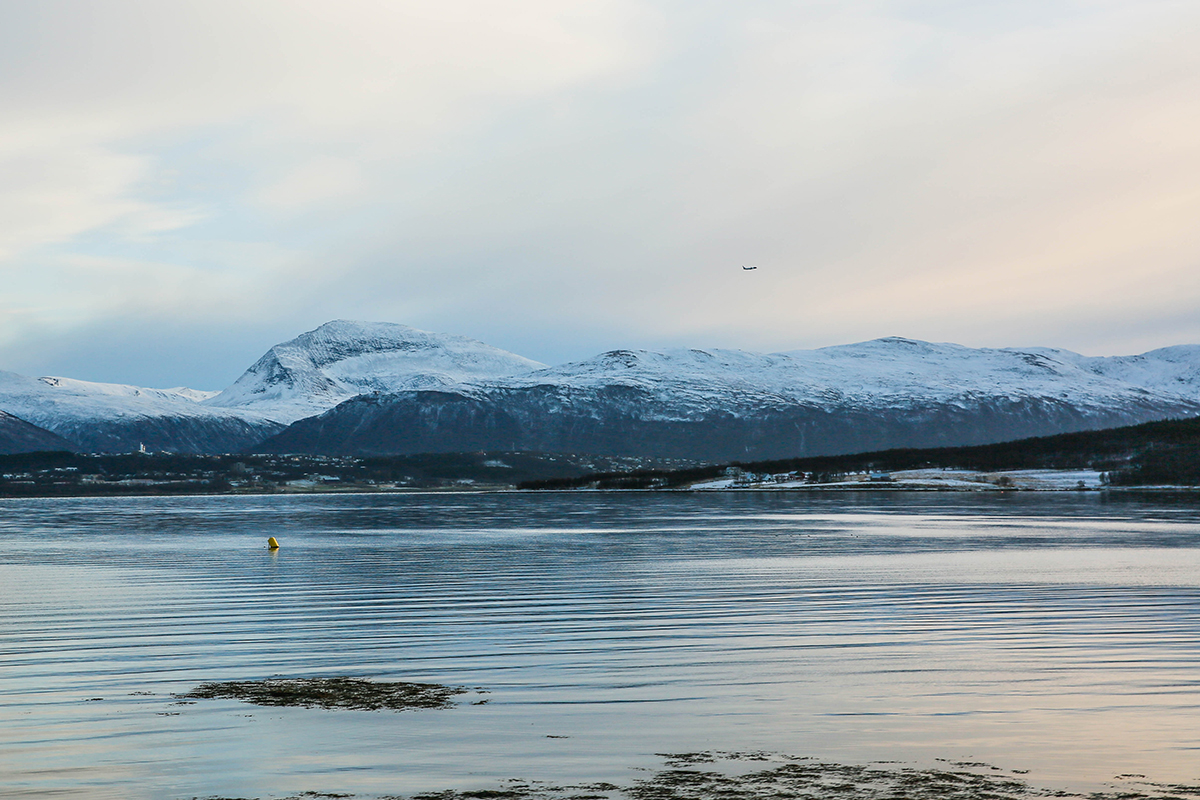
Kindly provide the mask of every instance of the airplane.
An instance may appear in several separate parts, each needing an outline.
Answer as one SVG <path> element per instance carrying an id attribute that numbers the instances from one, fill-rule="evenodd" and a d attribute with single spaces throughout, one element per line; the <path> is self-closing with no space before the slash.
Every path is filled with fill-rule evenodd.
<path id="1" fill-rule="evenodd" d="M 744 270 L 753 270 L 757 269 L 757 266 L 749 266 L 743 265 L 742 268 Z"/>

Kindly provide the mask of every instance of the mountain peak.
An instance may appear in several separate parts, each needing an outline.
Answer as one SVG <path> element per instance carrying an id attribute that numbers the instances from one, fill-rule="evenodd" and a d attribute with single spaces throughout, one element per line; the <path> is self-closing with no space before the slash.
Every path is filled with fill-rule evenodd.
<path id="1" fill-rule="evenodd" d="M 428 332 L 399 323 L 338 320 L 328 322 L 291 340 L 272 347 L 229 388 L 204 403 L 208 405 L 253 409 L 284 423 L 322 412 L 358 394 L 434 388 L 469 381 L 489 380 L 529 372 L 545 365 L 463 336 Z"/>

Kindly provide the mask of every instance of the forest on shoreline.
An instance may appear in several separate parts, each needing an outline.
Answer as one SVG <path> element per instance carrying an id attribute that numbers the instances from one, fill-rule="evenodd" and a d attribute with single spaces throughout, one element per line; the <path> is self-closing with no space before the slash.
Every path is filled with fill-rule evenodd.
<path id="1" fill-rule="evenodd" d="M 965 447 L 909 449 L 764 461 L 711 464 L 682 460 L 516 452 L 443 453 L 370 457 L 248 454 L 188 455 L 165 453 L 92 454 L 44 452 L 0 456 L 0 497 L 88 496 L 506 489 L 678 489 L 731 474 L 791 474 L 814 486 L 836 482 L 847 474 L 922 469 L 956 469 L 985 471 L 1086 469 L 1104 473 L 1104 484 L 1115 488 L 1200 486 L 1200 417 Z"/>

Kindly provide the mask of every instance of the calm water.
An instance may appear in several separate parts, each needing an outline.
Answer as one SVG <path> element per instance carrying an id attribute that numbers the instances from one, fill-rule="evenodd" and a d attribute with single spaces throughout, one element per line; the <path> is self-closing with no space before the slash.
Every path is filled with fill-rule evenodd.
<path id="1" fill-rule="evenodd" d="M 1200 507 L 1196 501 L 1117 499 L 1075 493 L 1034 497 L 593 494 L 342 496 L 0 501 L 0 795 L 161 799 L 219 795 L 267 797 L 309 791 L 379 794 L 490 786 L 504 778 L 626 781 L 663 751 L 766 749 L 842 761 L 968 759 L 1022 770 L 1035 785 L 1093 788 L 1118 773 L 1135 772 L 1163 781 L 1200 781 Z M 344 675 L 485 687 L 489 703 L 439 711 L 384 713 L 262 708 L 225 700 L 175 705 L 172 696 L 207 681 L 263 678 Z M 264 549 L 271 534 L 284 545 L 277 554 Z"/>

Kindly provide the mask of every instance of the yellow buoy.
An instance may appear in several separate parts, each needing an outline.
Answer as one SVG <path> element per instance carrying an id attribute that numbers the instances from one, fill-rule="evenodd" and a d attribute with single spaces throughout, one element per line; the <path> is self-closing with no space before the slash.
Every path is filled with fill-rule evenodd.
<path id="1" fill-rule="evenodd" d="M 280 546 L 275 537 L 269 537 L 267 544 L 269 549 L 274 550 L 279 549 Z"/>

